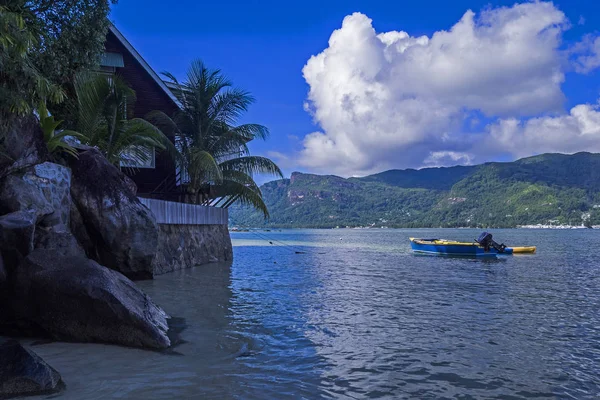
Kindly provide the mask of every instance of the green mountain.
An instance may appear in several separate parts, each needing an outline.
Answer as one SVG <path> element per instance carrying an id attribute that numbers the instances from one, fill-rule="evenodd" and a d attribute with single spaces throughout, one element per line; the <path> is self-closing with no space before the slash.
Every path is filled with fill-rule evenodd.
<path id="1" fill-rule="evenodd" d="M 513 162 L 439 168 L 392 170 L 360 178 L 345 179 L 337 176 L 323 176 L 294 172 L 291 178 L 270 182 L 260 187 L 272 217 L 267 222 L 259 214 L 247 208 L 236 207 L 230 209 L 231 226 L 311 227 L 326 228 L 351 226 L 424 227 L 514 227 L 518 225 L 543 224 L 600 225 L 600 154 L 578 153 L 573 155 L 547 154 L 521 159 Z"/>

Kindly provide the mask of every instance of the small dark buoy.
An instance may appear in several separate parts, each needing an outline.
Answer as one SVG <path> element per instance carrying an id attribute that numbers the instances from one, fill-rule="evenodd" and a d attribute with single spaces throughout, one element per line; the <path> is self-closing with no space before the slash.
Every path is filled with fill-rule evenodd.
<path id="1" fill-rule="evenodd" d="M 268 242 L 271 244 L 273 244 L 273 242 L 271 241 Z"/>

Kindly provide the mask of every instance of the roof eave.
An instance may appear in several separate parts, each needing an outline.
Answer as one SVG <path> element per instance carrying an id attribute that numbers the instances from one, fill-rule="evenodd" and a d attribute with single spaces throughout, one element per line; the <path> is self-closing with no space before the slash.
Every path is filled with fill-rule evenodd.
<path id="1" fill-rule="evenodd" d="M 132 55 L 140 64 L 144 69 L 163 91 L 174 103 L 178 108 L 182 108 L 182 104 L 160 78 L 158 75 L 143 58 L 112 22 L 109 22 L 109 28 L 110 32 L 114 34 L 121 43 Z"/>

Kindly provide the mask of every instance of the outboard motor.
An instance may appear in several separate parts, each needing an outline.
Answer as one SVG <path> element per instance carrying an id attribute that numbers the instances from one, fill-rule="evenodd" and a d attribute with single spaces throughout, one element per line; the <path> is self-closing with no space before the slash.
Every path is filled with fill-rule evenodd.
<path id="1" fill-rule="evenodd" d="M 492 248 L 496 249 L 499 253 L 503 253 L 506 247 L 504 244 L 499 244 L 492 239 L 492 234 L 491 234 L 487 232 L 483 232 L 476 241 L 482 246 L 483 246 L 486 252 L 490 250 L 490 248 Z"/>

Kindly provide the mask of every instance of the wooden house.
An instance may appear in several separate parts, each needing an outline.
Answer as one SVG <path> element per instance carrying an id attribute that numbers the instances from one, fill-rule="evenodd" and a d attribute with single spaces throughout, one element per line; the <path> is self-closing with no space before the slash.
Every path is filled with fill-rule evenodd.
<path id="1" fill-rule="evenodd" d="M 159 110 L 171 116 L 175 113 L 180 105 L 177 99 L 166 84 L 115 26 L 111 24 L 107 36 L 105 44 L 105 50 L 100 63 L 101 72 L 108 74 L 119 74 L 136 93 L 136 100 L 133 111 L 133 117 L 144 118 L 150 111 Z M 132 167 L 123 170 L 137 183 L 139 197 L 154 197 L 166 200 L 178 200 L 179 194 L 179 184 L 176 165 L 172 159 L 166 154 L 153 152 L 145 164 L 125 165 Z"/>

